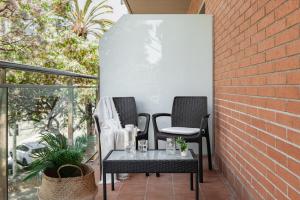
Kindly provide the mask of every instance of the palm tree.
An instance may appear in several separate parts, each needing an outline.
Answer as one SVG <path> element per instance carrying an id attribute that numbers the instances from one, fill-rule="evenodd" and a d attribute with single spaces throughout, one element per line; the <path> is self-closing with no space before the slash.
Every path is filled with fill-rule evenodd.
<path id="1" fill-rule="evenodd" d="M 113 22 L 111 20 L 107 19 L 99 19 L 99 15 L 100 16 L 107 13 L 112 13 L 113 10 L 111 6 L 105 5 L 105 4 L 107 0 L 105 0 L 91 7 L 92 1 L 93 0 L 86 0 L 85 4 L 84 4 L 83 8 L 80 8 L 79 5 L 78 0 L 73 0 L 73 7 L 68 18 L 71 22 L 72 26 L 72 31 L 78 35 L 79 36 L 86 38 L 88 34 L 91 34 L 97 37 L 101 37 L 105 31 L 107 31 L 110 26 L 111 26 Z"/>

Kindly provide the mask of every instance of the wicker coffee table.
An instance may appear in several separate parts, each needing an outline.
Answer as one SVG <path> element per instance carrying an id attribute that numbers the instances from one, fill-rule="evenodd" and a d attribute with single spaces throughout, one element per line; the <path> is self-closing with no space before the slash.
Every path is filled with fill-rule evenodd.
<path id="1" fill-rule="evenodd" d="M 103 199 L 106 200 L 107 198 L 106 183 L 106 175 L 107 173 L 111 174 L 112 178 L 112 182 L 111 186 L 114 191 L 114 173 L 190 173 L 190 189 L 193 190 L 193 175 L 195 175 L 195 182 L 196 186 L 195 195 L 196 200 L 200 199 L 199 198 L 199 182 L 198 157 L 194 154 L 193 150 L 189 150 L 187 157 L 181 157 L 178 150 L 175 155 L 171 155 L 167 154 L 165 150 L 150 150 L 146 152 L 129 153 L 125 151 L 121 150 L 111 150 L 108 154 L 103 161 Z"/>

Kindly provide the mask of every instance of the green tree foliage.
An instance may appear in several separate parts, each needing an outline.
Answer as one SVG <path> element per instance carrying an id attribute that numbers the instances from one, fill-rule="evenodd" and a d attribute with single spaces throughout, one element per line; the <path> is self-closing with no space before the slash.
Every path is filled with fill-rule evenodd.
<path id="1" fill-rule="evenodd" d="M 105 2 L 101 2 L 92 7 L 92 0 L 87 0 L 83 9 L 80 9 L 77 0 L 72 1 L 68 0 L 2 0 L 0 3 L 0 19 L 1 23 L 0 40 L 0 59 L 3 60 L 47 67 L 51 68 L 67 70 L 80 73 L 96 75 L 98 70 L 99 63 L 98 48 L 99 38 L 91 37 L 87 38 L 87 34 L 101 35 L 111 25 L 111 21 L 106 19 L 101 19 L 101 15 L 107 13 L 112 12 L 112 8 L 106 5 Z M 33 77 L 27 73 L 10 73 L 8 79 L 14 82 L 23 83 L 28 81 L 33 82 L 40 83 L 41 76 Z M 45 81 L 52 80 L 44 76 Z"/>

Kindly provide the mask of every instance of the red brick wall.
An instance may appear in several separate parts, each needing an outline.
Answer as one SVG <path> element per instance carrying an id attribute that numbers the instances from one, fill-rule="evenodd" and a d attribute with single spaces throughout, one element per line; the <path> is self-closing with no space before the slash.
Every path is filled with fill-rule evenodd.
<path id="1" fill-rule="evenodd" d="M 206 13 L 214 15 L 214 73 L 215 107 L 215 140 L 216 162 L 236 191 L 240 199 L 300 199 L 300 36 L 300 0 L 206 0 Z"/>

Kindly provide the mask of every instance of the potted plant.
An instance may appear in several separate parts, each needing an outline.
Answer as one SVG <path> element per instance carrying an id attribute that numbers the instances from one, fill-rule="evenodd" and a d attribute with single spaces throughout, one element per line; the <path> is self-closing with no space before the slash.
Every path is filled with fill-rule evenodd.
<path id="1" fill-rule="evenodd" d="M 84 152 L 86 148 L 86 140 L 80 137 L 76 140 L 74 145 L 69 145 L 66 137 L 60 134 L 42 133 L 40 142 L 45 144 L 45 148 L 33 154 L 34 160 L 28 167 L 29 172 L 25 179 L 26 180 L 38 175 L 42 173 L 42 182 L 38 192 L 38 196 L 40 200 L 51 200 L 58 199 L 63 200 L 72 199 L 76 200 L 83 199 L 93 199 L 97 192 L 97 187 L 95 181 L 94 172 L 92 168 L 87 165 L 82 164 L 83 160 Z"/>
<path id="2" fill-rule="evenodd" d="M 188 150 L 188 146 L 184 139 L 181 137 L 179 137 L 176 139 L 176 143 L 179 145 L 181 156 L 187 156 Z"/>

